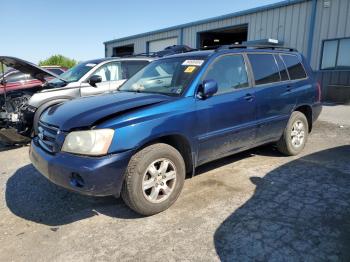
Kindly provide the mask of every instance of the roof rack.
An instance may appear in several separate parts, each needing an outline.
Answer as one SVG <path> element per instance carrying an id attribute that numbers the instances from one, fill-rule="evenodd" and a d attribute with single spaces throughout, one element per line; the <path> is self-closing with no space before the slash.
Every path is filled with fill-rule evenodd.
<path id="1" fill-rule="evenodd" d="M 227 49 L 245 49 L 243 48 L 250 49 L 264 49 L 281 50 L 286 50 L 292 52 L 297 52 L 297 49 L 292 48 L 288 47 L 281 46 L 275 45 L 248 45 L 235 44 L 231 45 L 223 45 L 216 48 L 215 47 L 215 52 Z"/>
<path id="2" fill-rule="evenodd" d="M 136 57 L 140 56 L 151 57 L 162 57 L 180 53 L 183 53 L 195 51 L 195 49 L 193 49 L 185 45 L 174 45 L 166 47 L 164 50 L 163 50 L 156 52 L 152 52 L 135 54 L 122 57 Z"/>

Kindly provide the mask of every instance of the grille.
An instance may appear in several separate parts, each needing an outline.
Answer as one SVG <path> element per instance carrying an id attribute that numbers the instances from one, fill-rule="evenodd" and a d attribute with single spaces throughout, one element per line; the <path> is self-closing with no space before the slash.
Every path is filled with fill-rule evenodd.
<path id="1" fill-rule="evenodd" d="M 40 120 L 38 127 L 38 141 L 41 147 L 45 150 L 51 153 L 53 153 L 57 152 L 56 149 L 56 137 L 59 130 L 58 128 L 48 124 L 44 123 L 41 121 Z"/>

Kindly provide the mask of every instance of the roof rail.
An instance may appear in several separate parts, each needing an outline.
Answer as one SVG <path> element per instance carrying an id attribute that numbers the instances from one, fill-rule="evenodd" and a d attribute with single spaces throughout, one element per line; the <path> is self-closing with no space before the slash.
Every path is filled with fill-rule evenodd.
<path id="1" fill-rule="evenodd" d="M 133 55 L 123 56 L 124 57 L 136 57 L 140 56 L 151 57 L 162 57 L 180 53 L 183 53 L 195 51 L 196 49 L 191 48 L 185 45 L 172 45 L 174 46 L 169 46 L 167 47 L 163 50 L 157 52 L 153 52 L 134 54 Z"/>
<path id="2" fill-rule="evenodd" d="M 232 44 L 234 45 L 223 45 L 216 48 L 215 47 L 215 52 L 227 49 L 236 49 L 234 48 L 241 49 L 245 49 L 243 48 L 250 49 L 264 49 L 281 50 L 285 50 L 293 52 L 297 52 L 297 49 L 292 48 L 288 47 L 281 46 L 275 45 L 246 45 L 236 44 L 238 45 Z"/>

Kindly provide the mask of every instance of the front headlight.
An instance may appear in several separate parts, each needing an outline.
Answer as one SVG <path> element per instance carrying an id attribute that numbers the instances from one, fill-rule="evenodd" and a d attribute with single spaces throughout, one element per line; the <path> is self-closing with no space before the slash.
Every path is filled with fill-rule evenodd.
<path id="1" fill-rule="evenodd" d="M 62 151 L 76 154 L 87 155 L 91 155 L 95 156 L 107 154 L 108 150 L 113 138 L 114 130 L 110 129 L 95 129 L 97 130 L 80 131 L 76 131 L 69 133 L 65 139 L 64 143 L 62 147 Z"/>

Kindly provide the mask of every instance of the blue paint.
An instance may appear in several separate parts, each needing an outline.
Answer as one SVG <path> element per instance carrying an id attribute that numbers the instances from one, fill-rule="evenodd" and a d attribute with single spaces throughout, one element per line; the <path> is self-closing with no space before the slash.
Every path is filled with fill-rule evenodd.
<path id="1" fill-rule="evenodd" d="M 301 106 L 305 106 L 313 111 L 312 120 L 317 120 L 321 104 L 317 100 L 316 83 L 310 67 L 302 56 L 295 52 L 282 52 L 296 57 L 303 62 L 308 77 L 297 80 L 291 80 L 259 85 L 255 84 L 247 53 L 255 53 L 278 54 L 283 51 L 258 49 L 223 49 L 216 52 L 210 51 L 200 51 L 184 53 L 162 58 L 154 61 L 129 80 L 131 85 L 145 72 L 167 59 L 180 60 L 180 65 L 185 67 L 182 61 L 195 60 L 204 60 L 200 68 L 196 71 L 182 93 L 178 95 L 127 91 L 122 91 L 70 101 L 53 107 L 43 113 L 41 120 L 49 125 L 58 127 L 60 131 L 54 142 L 55 148 L 61 148 L 67 134 L 74 130 L 102 129 L 108 128 L 116 131 L 106 156 L 92 157 L 69 154 L 58 150 L 54 153 L 49 153 L 41 148 L 37 137 L 33 140 L 30 151 L 30 158 L 36 168 L 49 179 L 60 186 L 88 195 L 119 195 L 124 179 L 124 174 L 130 159 L 134 153 L 144 146 L 169 137 L 180 139 L 191 157 L 188 161 L 189 173 L 201 164 L 257 146 L 279 140 L 293 111 Z M 241 56 L 240 63 L 247 65 L 248 82 L 246 86 L 213 95 L 216 90 L 216 83 L 226 83 L 225 73 L 217 74 L 215 79 L 206 79 L 207 69 L 215 66 L 216 62 L 229 55 Z M 203 81 L 206 80 L 207 86 L 203 92 Z M 126 81 L 121 90 L 130 84 Z M 185 73 L 182 69 L 175 74 Z M 160 85 L 158 90 L 165 90 Z"/>

